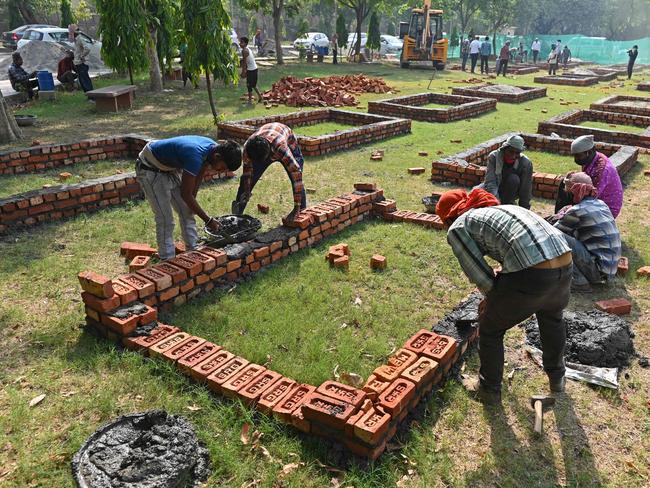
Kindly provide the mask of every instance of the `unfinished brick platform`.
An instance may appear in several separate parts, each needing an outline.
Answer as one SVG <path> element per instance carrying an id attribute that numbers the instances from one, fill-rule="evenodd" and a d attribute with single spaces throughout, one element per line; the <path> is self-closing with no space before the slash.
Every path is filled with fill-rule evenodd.
<path id="1" fill-rule="evenodd" d="M 550 84 L 583 87 L 597 84 L 600 80 L 598 76 L 579 75 L 571 74 L 563 74 L 559 75 L 551 75 L 539 76 L 534 78 L 534 83 Z"/>
<path id="2" fill-rule="evenodd" d="M 449 182 L 456 185 L 468 187 L 476 186 L 484 180 L 488 156 L 492 151 L 498 149 L 511 135 L 521 135 L 524 139 L 527 149 L 553 153 L 564 156 L 570 156 L 571 139 L 555 138 L 539 134 L 526 134 L 508 133 L 451 156 L 443 158 L 433 162 L 431 179 L 435 182 Z M 639 151 L 636 147 L 596 142 L 597 150 L 609 156 L 621 176 L 625 174 L 636 164 Z M 542 198 L 555 199 L 559 185 L 564 176 L 544 173 L 533 172 L 533 195 Z M 574 169 L 568 167 L 567 171 Z"/>
<path id="3" fill-rule="evenodd" d="M 476 85 L 469 87 L 454 87 L 452 90 L 452 94 L 476 97 L 481 98 L 490 98 L 495 99 L 499 102 L 510 103 L 521 103 L 546 96 L 547 89 L 543 87 L 517 86 L 519 88 L 526 91 L 517 94 L 507 93 L 502 93 L 482 91 L 480 88 L 490 86 L 490 84 L 484 84 L 482 85 Z"/>
<path id="4" fill-rule="evenodd" d="M 600 111 L 575 109 L 558 115 L 546 121 L 538 122 L 538 133 L 546 134 L 556 133 L 563 137 L 574 138 L 583 135 L 594 135 L 595 140 L 617 144 L 637 146 L 645 153 L 650 152 L 650 117 L 631 114 Z M 576 124 L 589 121 L 606 123 L 612 126 L 612 130 L 582 126 Z M 632 133 L 615 127 L 619 125 L 630 125 L 647 129 L 640 134 Z"/>
<path id="5" fill-rule="evenodd" d="M 50 222 L 120 204 L 129 200 L 143 198 L 140 188 L 136 181 L 134 171 L 85 181 L 70 185 L 66 184 L 37 189 L 0 199 L 0 235 L 16 229 L 30 227 L 43 222 Z M 33 173 L 56 167 L 114 158 L 134 158 L 149 140 L 142 136 L 130 134 L 106 138 L 90 139 L 72 143 L 37 146 L 0 153 L 0 172 L 6 175 L 15 175 Z M 208 171 L 204 181 L 208 181 L 235 176 L 230 172 L 220 172 Z"/>
<path id="6" fill-rule="evenodd" d="M 595 110 L 609 112 L 617 112 L 627 114 L 637 115 L 649 117 L 650 115 L 650 97 L 646 97 L 626 95 L 614 95 L 598 100 L 590 105 L 590 109 Z"/>
<path id="7" fill-rule="evenodd" d="M 352 124 L 358 126 L 352 128 L 314 137 L 297 135 L 302 152 L 306 156 L 315 156 L 348 149 L 355 148 L 360 144 L 371 143 L 401 134 L 411 133 L 411 121 L 407 119 L 390 117 L 333 109 L 319 109 L 308 111 L 302 111 L 235 121 L 218 123 L 218 137 L 225 139 L 233 139 L 242 143 L 262 125 L 273 122 L 279 122 L 287 125 L 293 129 L 325 122 L 336 122 L 346 124 Z"/>
<path id="8" fill-rule="evenodd" d="M 537 73 L 543 67 L 540 65 L 518 64 L 508 65 L 507 70 L 509 74 L 521 75 Z"/>
<path id="9" fill-rule="evenodd" d="M 305 384 L 247 360 L 209 341 L 183 332 L 177 327 L 157 322 L 158 309 L 179 306 L 219 285 L 237 280 L 374 215 L 392 221 L 406 220 L 396 208 L 394 201 L 384 199 L 382 189 L 365 191 L 357 190 L 326 201 L 302 212 L 296 222 L 297 228 L 279 227 L 263 234 L 248 242 L 219 249 L 205 247 L 178 255 L 175 259 L 110 279 L 87 270 L 79 274 L 88 327 L 101 336 L 152 357 L 171 362 L 192 379 L 205 385 L 215 393 L 238 399 L 266 414 L 305 433 L 323 437 L 342 444 L 355 455 L 375 460 L 383 453 L 389 440 L 395 435 L 398 426 L 426 395 L 436 387 L 477 337 L 477 329 L 472 327 L 462 336 L 453 338 L 422 329 L 416 333 L 382 365 L 375 370 L 361 389 L 327 380 L 319 386 Z M 442 224 L 437 217 L 425 214 L 420 218 L 411 217 L 410 221 L 438 229 Z M 148 335 L 133 335 L 135 329 L 147 325 L 154 327 Z M 131 315 L 124 315 L 125 307 L 140 305 Z M 356 188 L 369 188 L 367 183 Z"/>
<path id="10" fill-rule="evenodd" d="M 496 100 L 488 98 L 466 97 L 467 96 L 430 93 L 421 93 L 419 94 L 368 102 L 368 112 L 375 114 L 393 116 L 428 122 L 448 122 L 475 117 L 492 110 L 496 109 Z M 430 103 L 449 105 L 449 108 L 421 107 Z"/>
<path id="11" fill-rule="evenodd" d="M 650 82 L 641 82 L 637 85 L 637 89 L 643 91 L 650 91 Z"/>

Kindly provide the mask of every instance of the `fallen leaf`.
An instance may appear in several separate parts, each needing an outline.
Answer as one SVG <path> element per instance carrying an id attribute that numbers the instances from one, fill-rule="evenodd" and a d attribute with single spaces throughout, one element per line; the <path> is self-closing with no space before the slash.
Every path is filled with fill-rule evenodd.
<path id="1" fill-rule="evenodd" d="M 319 459 L 316 459 L 316 465 L 321 468 L 324 469 L 329 472 L 334 473 L 344 474 L 345 472 L 342 470 L 338 468 L 331 466 L 323 464 Z"/>
<path id="2" fill-rule="evenodd" d="M 249 423 L 244 423 L 241 430 L 240 435 L 240 439 L 243 445 L 248 445 L 249 441 L 248 434 L 250 427 Z"/>
<path id="3" fill-rule="evenodd" d="M 192 412 L 199 411 L 203 408 L 193 404 L 191 405 L 187 405 L 186 408 Z"/>
<path id="4" fill-rule="evenodd" d="M 340 378 L 340 374 L 338 372 L 339 365 L 337 363 L 333 371 L 333 375 L 337 382 Z"/>
<path id="5" fill-rule="evenodd" d="M 361 299 L 357 296 L 354 301 L 354 305 L 359 306 L 363 303 Z"/>
<path id="6" fill-rule="evenodd" d="M 300 462 L 296 463 L 290 463 L 283 466 L 281 472 L 278 477 L 282 478 L 288 475 L 300 467 L 304 466 L 304 462 Z"/>
<path id="7" fill-rule="evenodd" d="M 71 397 L 77 393 L 76 391 L 63 391 L 62 393 L 61 391 L 61 396 L 65 398 Z"/>
<path id="8" fill-rule="evenodd" d="M 275 458 L 272 457 L 270 453 L 264 446 L 260 445 L 259 446 L 256 450 L 260 452 L 265 459 L 270 462 L 276 462 Z"/>
<path id="9" fill-rule="evenodd" d="M 330 486 L 333 488 L 339 488 L 341 483 L 339 478 L 335 477 L 332 477 L 330 481 Z"/>
<path id="10" fill-rule="evenodd" d="M 29 402 L 29 407 L 33 407 L 41 403 L 46 396 L 46 394 L 42 394 L 35 397 Z"/>
<path id="11" fill-rule="evenodd" d="M 340 381 L 346 384 L 353 386 L 357 388 L 361 387 L 364 383 L 364 378 L 359 375 L 355 373 L 349 373 L 345 372 L 340 375 Z"/>

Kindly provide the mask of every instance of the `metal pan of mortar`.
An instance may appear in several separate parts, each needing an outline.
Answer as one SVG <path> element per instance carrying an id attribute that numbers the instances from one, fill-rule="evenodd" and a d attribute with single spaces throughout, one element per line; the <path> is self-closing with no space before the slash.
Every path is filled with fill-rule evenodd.
<path id="1" fill-rule="evenodd" d="M 211 232 L 206 226 L 204 230 L 208 237 L 206 244 L 213 247 L 222 247 L 229 244 L 239 243 L 253 239 L 258 231 L 261 227 L 261 221 L 253 217 L 246 215 L 226 215 L 215 219 L 221 227 L 218 233 Z"/>

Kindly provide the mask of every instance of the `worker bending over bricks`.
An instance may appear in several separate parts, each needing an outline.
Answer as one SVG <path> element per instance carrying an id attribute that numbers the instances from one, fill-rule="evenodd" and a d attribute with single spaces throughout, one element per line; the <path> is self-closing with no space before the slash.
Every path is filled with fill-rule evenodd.
<path id="1" fill-rule="evenodd" d="M 235 141 L 219 143 L 207 137 L 191 135 L 153 141 L 147 143 L 139 154 L 136 164 L 136 177 L 154 213 L 159 256 L 164 260 L 173 258 L 175 254 L 173 234 L 175 224 L 172 209 L 178 214 L 184 242 L 188 251 L 197 248 L 198 236 L 194 214 L 198 215 L 205 223 L 208 229 L 218 233 L 219 224 L 205 212 L 196 200 L 198 189 L 209 165 L 217 171 L 228 169 L 233 172 L 241 166 L 241 148 Z"/>
<path id="2" fill-rule="evenodd" d="M 621 211 L 623 200 L 623 189 L 619 174 L 616 168 L 605 154 L 596 151 L 592 134 L 576 138 L 571 145 L 571 153 L 574 157 L 575 163 L 581 167 L 581 171 L 590 176 L 593 184 L 597 190 L 598 198 L 606 203 L 615 219 Z M 573 204 L 572 196 L 566 191 L 566 179 L 560 184 L 555 207 L 556 214 L 565 206 Z M 568 179 L 575 171 L 566 174 Z"/>
<path id="3" fill-rule="evenodd" d="M 524 140 L 521 136 L 515 135 L 508 138 L 500 148 L 490 153 L 488 157 L 485 179 L 477 188 L 482 188 L 498 198 L 501 204 L 513 204 L 518 201 L 519 206 L 530 209 L 532 195 L 533 167 L 531 160 L 522 153 L 525 148 Z"/>
<path id="4" fill-rule="evenodd" d="M 452 190 L 443 194 L 437 204 L 436 212 L 448 229 L 448 241 L 466 275 L 479 289 L 485 297 L 479 305 L 479 342 L 480 378 L 464 382 L 466 387 L 485 401 L 499 401 L 503 374 L 504 350 L 503 340 L 506 331 L 533 314 L 537 317 L 543 348 L 543 365 L 548 376 L 551 392 L 564 391 L 565 373 L 564 355 L 566 336 L 562 313 L 569 301 L 572 271 L 571 251 L 560 231 L 531 211 L 512 205 L 500 205 L 496 197 L 481 189 L 475 189 L 468 195 L 464 190 Z M 502 268 L 496 275 L 485 259 L 486 255 L 500 263 Z"/>
<path id="5" fill-rule="evenodd" d="M 279 123 L 270 123 L 262 126 L 248 138 L 244 146 L 243 157 L 243 170 L 236 199 L 232 204 L 232 214 L 243 214 L 253 189 L 266 170 L 273 162 L 278 161 L 283 165 L 292 184 L 294 207 L 285 220 L 292 221 L 300 210 L 306 208 L 306 195 L 302 179 L 304 159 L 296 138 L 292 130 L 286 125 Z"/>
<path id="6" fill-rule="evenodd" d="M 619 260 L 621 256 L 621 238 L 613 216 L 608 206 L 601 200 L 597 199 L 598 191 L 594 186 L 590 177 L 585 173 L 579 172 L 571 174 L 566 183 L 566 190 L 572 198 L 573 205 L 569 205 L 560 210 L 552 219 L 555 223 L 555 227 L 562 231 L 567 242 L 572 251 L 573 263 L 573 274 L 572 291 L 591 291 L 591 284 L 602 284 L 612 279 L 617 273 Z"/>

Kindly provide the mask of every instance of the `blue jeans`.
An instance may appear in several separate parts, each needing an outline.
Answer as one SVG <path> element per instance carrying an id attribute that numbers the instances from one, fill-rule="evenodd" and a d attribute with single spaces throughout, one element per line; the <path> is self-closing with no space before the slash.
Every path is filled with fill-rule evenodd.
<path id="1" fill-rule="evenodd" d="M 83 63 L 78 65 L 74 65 L 74 69 L 78 75 L 78 81 L 80 85 L 84 92 L 93 90 L 93 85 L 90 77 L 88 73 L 89 69 L 88 65 Z"/>
<path id="2" fill-rule="evenodd" d="M 268 168 L 274 161 L 270 159 L 268 161 L 260 163 L 253 163 L 253 172 L 250 184 L 250 191 L 252 192 L 256 184 Z M 304 158 L 299 147 L 292 150 L 292 154 L 299 166 L 302 173 L 304 163 Z M 240 180 L 240 184 L 238 190 L 236 200 L 241 202 L 240 198 L 244 192 L 243 182 L 244 182 L 243 176 Z M 306 191 L 303 183 L 303 189 L 301 195 L 301 209 L 306 209 Z M 247 204 L 247 202 L 240 205 L 239 211 L 243 213 Z"/>
<path id="3" fill-rule="evenodd" d="M 568 235 L 564 235 L 565 240 L 571 249 L 573 262 L 573 283 L 577 285 L 584 285 L 598 283 L 602 283 L 604 280 L 602 275 L 596 264 L 595 259 L 584 245 L 578 240 Z"/>

